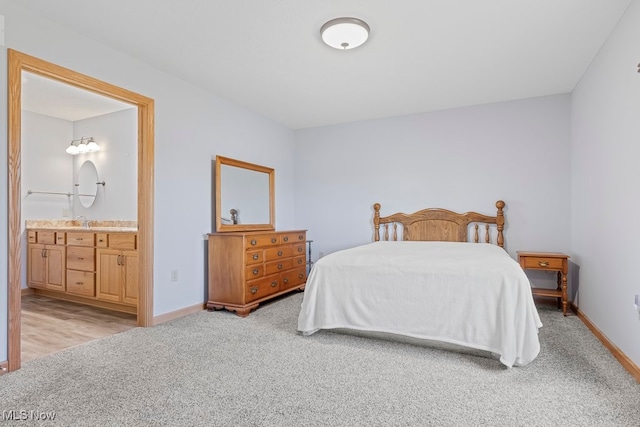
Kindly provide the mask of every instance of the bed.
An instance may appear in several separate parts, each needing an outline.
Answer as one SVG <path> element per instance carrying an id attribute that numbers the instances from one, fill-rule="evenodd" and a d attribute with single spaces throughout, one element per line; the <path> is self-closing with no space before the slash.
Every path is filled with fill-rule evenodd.
<path id="1" fill-rule="evenodd" d="M 441 343 L 459 348 L 472 349 L 491 354 L 507 367 L 527 365 L 536 358 L 540 350 L 538 330 L 542 325 L 534 303 L 528 278 L 518 264 L 504 249 L 504 201 L 497 201 L 495 217 L 474 212 L 458 213 L 443 209 L 430 208 L 411 214 L 398 213 L 385 217 L 380 216 L 380 204 L 374 204 L 374 242 L 326 255 L 314 264 L 308 278 L 298 321 L 298 331 L 304 335 L 311 335 L 320 330 L 353 331 L 403 337 L 427 343 Z"/>

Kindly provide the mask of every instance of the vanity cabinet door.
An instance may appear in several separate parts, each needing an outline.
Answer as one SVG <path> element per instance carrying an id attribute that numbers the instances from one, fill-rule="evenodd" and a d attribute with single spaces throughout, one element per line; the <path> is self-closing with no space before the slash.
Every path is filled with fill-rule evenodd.
<path id="1" fill-rule="evenodd" d="M 65 271 L 65 247 L 61 246 L 37 244 L 28 244 L 27 282 L 30 287 L 51 290 L 64 291 L 66 282 Z"/>
<path id="2" fill-rule="evenodd" d="M 37 288 L 46 289 L 46 259 L 43 255 L 43 251 L 45 250 L 45 245 L 37 244 L 29 244 L 28 248 L 27 279 L 29 287 Z"/>
<path id="3" fill-rule="evenodd" d="M 120 265 L 121 255 L 121 251 L 108 249 L 98 249 L 97 277 L 97 282 L 96 297 L 102 300 L 116 302 L 120 302 L 121 288 L 123 270 Z"/>
<path id="4" fill-rule="evenodd" d="M 138 256 L 136 251 L 123 251 L 122 256 L 122 267 L 124 271 L 122 287 L 122 302 L 128 304 L 137 305 L 138 299 Z"/>
<path id="5" fill-rule="evenodd" d="M 110 249 L 98 249 L 98 256 L 97 281 L 97 290 L 96 294 L 97 298 L 107 301 L 116 302 L 132 305 L 137 305 L 138 297 L 138 259 L 137 252 L 133 251 L 125 251 Z"/>

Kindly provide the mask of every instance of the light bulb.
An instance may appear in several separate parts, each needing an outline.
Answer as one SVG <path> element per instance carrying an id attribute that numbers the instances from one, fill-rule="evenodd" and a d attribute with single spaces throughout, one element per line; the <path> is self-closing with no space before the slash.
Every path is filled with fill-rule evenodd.
<path id="1" fill-rule="evenodd" d="M 78 149 L 75 145 L 71 144 L 66 150 L 67 153 L 71 155 L 76 155 L 79 153 Z"/>
<path id="2" fill-rule="evenodd" d="M 87 145 L 87 151 L 90 152 L 95 152 L 100 150 L 100 149 L 99 145 L 95 142 L 94 141 L 90 141 Z"/>

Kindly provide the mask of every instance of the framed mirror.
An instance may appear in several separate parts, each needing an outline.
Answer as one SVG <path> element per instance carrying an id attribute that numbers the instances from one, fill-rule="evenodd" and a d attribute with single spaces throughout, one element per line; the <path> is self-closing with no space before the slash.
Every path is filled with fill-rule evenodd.
<path id="1" fill-rule="evenodd" d="M 275 230 L 275 206 L 274 201 L 275 169 L 221 156 L 216 156 L 214 177 L 215 185 L 215 226 L 217 232 Z"/>
<path id="2" fill-rule="evenodd" d="M 88 208 L 92 206 L 96 198 L 98 185 L 98 176 L 95 164 L 91 161 L 87 159 L 81 166 L 78 172 L 77 184 L 75 184 L 77 191 L 77 196 L 80 203 L 83 207 Z"/>

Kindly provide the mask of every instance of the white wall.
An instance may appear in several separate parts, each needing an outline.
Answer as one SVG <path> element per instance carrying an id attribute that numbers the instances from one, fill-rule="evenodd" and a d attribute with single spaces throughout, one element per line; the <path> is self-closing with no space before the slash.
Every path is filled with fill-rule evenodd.
<path id="1" fill-rule="evenodd" d="M 81 205 L 77 197 L 73 199 L 73 216 L 82 215 L 91 220 L 137 220 L 137 109 L 134 108 L 94 117 L 74 122 L 74 140 L 86 136 L 93 137 L 101 151 L 73 156 L 73 182 L 76 183 L 79 169 L 86 160 L 90 160 L 95 164 L 98 174 L 98 181 L 105 181 L 105 186 L 98 185 L 96 198 L 93 205 L 87 208 Z"/>
<path id="2" fill-rule="evenodd" d="M 640 365 L 640 316 L 633 308 L 634 296 L 640 293 L 640 282 L 636 268 L 640 251 L 640 230 L 636 220 L 640 207 L 638 188 L 640 181 L 640 76 L 637 72 L 637 65 L 640 60 L 638 45 L 640 38 L 640 2 L 634 0 L 618 25 L 589 68 L 574 91 L 572 102 L 572 225 L 571 245 L 573 261 L 580 266 L 579 307 L 596 326 L 637 365 Z"/>
<path id="3" fill-rule="evenodd" d="M 567 251 L 569 247 L 570 191 L 570 95 L 560 95 L 531 99 L 303 130 L 296 131 L 296 194 L 295 203 L 297 227 L 309 229 L 308 237 L 313 240 L 314 256 L 373 241 L 373 203 L 382 203 L 381 216 L 399 212 L 409 213 L 428 207 L 439 207 L 461 212 L 474 211 L 495 216 L 495 202 L 500 199 L 506 202 L 505 246 L 512 257 L 519 250 Z"/>
<path id="4" fill-rule="evenodd" d="M 157 315 L 202 303 L 206 293 L 205 234 L 212 231 L 211 198 L 212 162 L 217 154 L 276 168 L 276 226 L 284 230 L 294 225 L 293 202 L 293 134 L 291 130 L 132 58 L 38 17 L 0 0 L 0 14 L 5 15 L 5 46 L 49 61 L 155 99 L 155 103 L 154 270 L 154 314 Z M 7 219 L 6 198 L 0 198 L 0 277 L 7 277 Z M 6 119 L 1 119 L 0 125 L 0 159 L 0 185 L 7 186 L 6 137 Z M 6 118 L 6 73 L 0 73 L 0 117 Z M 6 360 L 6 316 L 0 316 L 0 360 Z M 0 281 L 0 310 L 6 313 L 6 281 Z M 6 49 L 0 47 L 0 67 L 6 70 Z M 170 282 L 171 269 L 179 269 L 179 282 Z"/>
<path id="5" fill-rule="evenodd" d="M 71 193 L 73 189 L 73 161 L 71 156 L 64 151 L 73 137 L 73 122 L 22 110 L 21 178 L 22 210 L 23 228 L 25 219 L 63 219 L 63 210 L 70 211 L 73 198 L 61 195 L 39 194 L 27 194 L 28 190 L 50 192 Z"/>

